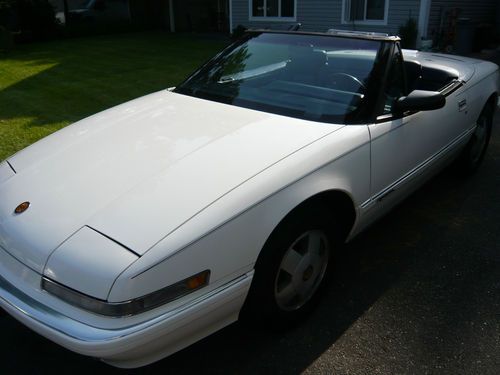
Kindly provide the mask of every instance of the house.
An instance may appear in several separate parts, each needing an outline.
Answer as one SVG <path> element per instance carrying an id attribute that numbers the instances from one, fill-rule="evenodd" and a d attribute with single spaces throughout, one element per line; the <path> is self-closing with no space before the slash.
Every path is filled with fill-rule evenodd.
<path id="1" fill-rule="evenodd" d="M 230 33 L 239 25 L 248 28 L 286 29 L 300 22 L 303 31 L 325 31 L 331 28 L 364 31 L 373 31 L 391 34 L 398 34 L 399 28 L 412 17 L 417 23 L 417 46 L 423 39 L 432 39 L 435 45 L 445 48 L 467 39 L 470 45 L 475 32 L 476 39 L 484 42 L 496 32 L 500 32 L 500 0 L 495 0 L 67 0 L 70 9 L 86 7 L 86 14 L 80 9 L 73 11 L 97 19 L 127 19 L 154 27 L 161 27 L 174 32 L 209 32 Z M 63 0 L 49 0 L 61 12 Z"/>
<path id="2" fill-rule="evenodd" d="M 400 26 L 406 23 L 409 17 L 414 18 L 418 26 L 418 45 L 422 39 L 433 39 L 437 41 L 448 38 L 444 43 L 452 43 L 451 39 L 456 36 L 457 28 L 464 24 L 475 27 L 488 25 L 493 28 L 499 4 L 499 0 L 340 0 L 230 0 L 229 8 L 230 31 L 239 25 L 249 28 L 261 28 L 284 29 L 293 24 L 301 23 L 301 30 L 310 31 L 325 31 L 332 28 L 365 31 L 372 31 L 397 34 Z"/>

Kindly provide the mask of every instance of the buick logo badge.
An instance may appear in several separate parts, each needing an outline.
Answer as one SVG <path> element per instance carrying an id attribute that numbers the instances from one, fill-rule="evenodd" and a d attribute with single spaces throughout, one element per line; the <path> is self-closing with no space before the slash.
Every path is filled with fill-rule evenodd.
<path id="1" fill-rule="evenodd" d="M 20 214 L 26 211 L 30 206 L 30 202 L 27 201 L 20 204 L 15 208 L 14 213 L 16 214 Z"/>

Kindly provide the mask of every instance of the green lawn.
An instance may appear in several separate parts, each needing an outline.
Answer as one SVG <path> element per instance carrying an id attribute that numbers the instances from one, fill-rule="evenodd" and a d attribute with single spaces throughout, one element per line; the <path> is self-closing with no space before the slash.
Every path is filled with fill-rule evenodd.
<path id="1" fill-rule="evenodd" d="M 71 123 L 97 112 L 139 96 L 176 85 L 199 65 L 224 47 L 225 42 L 201 39 L 195 36 L 170 34 L 159 32 L 111 35 L 64 40 L 20 46 L 8 53 L 0 55 L 0 161 L 41 138 Z"/>

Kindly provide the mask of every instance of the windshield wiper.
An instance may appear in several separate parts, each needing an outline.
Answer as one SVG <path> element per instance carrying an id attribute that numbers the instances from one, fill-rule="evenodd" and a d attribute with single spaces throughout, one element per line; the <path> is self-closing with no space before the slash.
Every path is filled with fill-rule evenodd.
<path id="1" fill-rule="evenodd" d="M 224 76 L 220 78 L 217 82 L 218 83 L 222 83 L 220 84 L 226 83 L 233 82 L 237 79 L 232 76 Z"/>
<path id="2" fill-rule="evenodd" d="M 258 76 L 273 72 L 280 69 L 285 68 L 288 62 L 288 60 L 252 69 L 248 70 L 237 73 L 233 75 L 226 75 L 222 77 L 216 82 L 221 84 L 228 83 Z"/>

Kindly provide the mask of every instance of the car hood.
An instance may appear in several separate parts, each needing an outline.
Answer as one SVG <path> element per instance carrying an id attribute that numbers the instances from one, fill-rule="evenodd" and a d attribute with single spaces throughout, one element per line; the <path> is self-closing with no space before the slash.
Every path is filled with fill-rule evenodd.
<path id="1" fill-rule="evenodd" d="M 0 246 L 34 270 L 42 272 L 50 254 L 81 228 L 89 227 L 122 245 L 140 256 L 163 238 L 229 192 L 292 153 L 342 126 L 309 122 L 198 99 L 166 91 L 162 91 L 118 106 L 78 122 L 36 143 L 7 160 L 15 174 L 4 164 L 3 183 L 0 179 Z M 32 204 L 23 214 L 14 214 L 15 207 L 26 200 Z"/>

